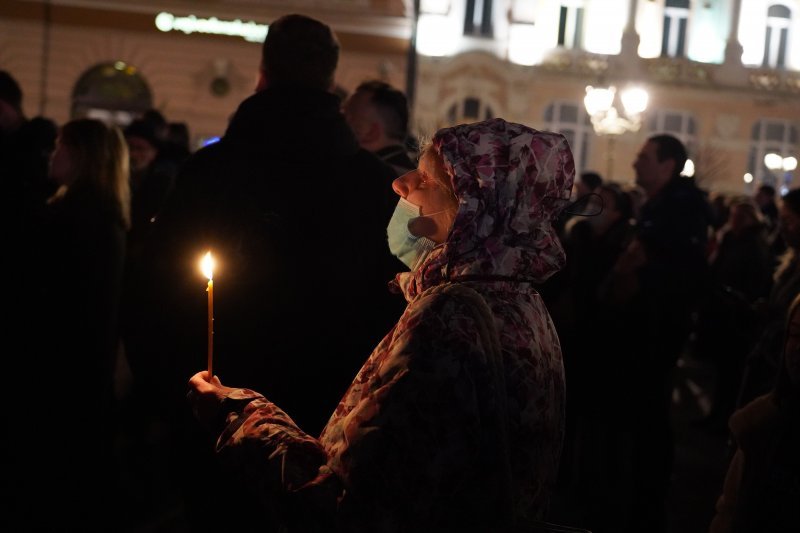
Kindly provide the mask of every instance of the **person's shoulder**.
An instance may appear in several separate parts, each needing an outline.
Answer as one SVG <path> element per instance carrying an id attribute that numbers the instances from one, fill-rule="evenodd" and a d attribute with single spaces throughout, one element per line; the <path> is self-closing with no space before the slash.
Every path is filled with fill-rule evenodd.
<path id="1" fill-rule="evenodd" d="M 202 148 L 189 155 L 178 167 L 178 173 L 181 181 L 192 180 L 201 180 L 205 178 L 224 177 L 223 174 L 235 172 L 238 165 L 245 164 L 242 158 L 237 156 L 236 151 L 232 149 L 231 143 L 227 143 L 222 140 Z"/>
<path id="2" fill-rule="evenodd" d="M 730 418 L 729 425 L 732 433 L 742 445 L 746 447 L 755 443 L 761 438 L 774 426 L 779 417 L 779 412 L 772 393 L 768 393 L 753 400 L 735 412 Z"/>
<path id="3" fill-rule="evenodd" d="M 450 329 L 462 320 L 473 322 L 477 319 L 486 318 L 481 314 L 489 311 L 483 295 L 473 288 L 462 283 L 444 283 L 427 289 L 416 299 L 410 307 L 413 312 L 422 315 L 428 322 L 439 323 L 446 329 Z"/>
<path id="4" fill-rule="evenodd" d="M 688 199 L 699 202 L 708 203 L 708 199 L 706 193 L 697 185 L 696 181 L 692 178 L 682 176 L 672 180 L 668 189 L 672 196 L 677 198 Z"/>

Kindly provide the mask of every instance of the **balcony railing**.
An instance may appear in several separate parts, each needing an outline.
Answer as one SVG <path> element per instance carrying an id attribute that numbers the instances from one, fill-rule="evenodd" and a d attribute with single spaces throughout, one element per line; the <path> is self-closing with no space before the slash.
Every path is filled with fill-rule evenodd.
<path id="1" fill-rule="evenodd" d="M 800 72 L 758 67 L 735 66 L 697 62 L 684 58 L 660 57 L 656 58 L 638 58 L 638 72 L 645 82 L 650 81 L 661 84 L 671 84 L 704 88 L 720 87 L 735 88 L 751 91 L 793 95 L 800 94 Z M 541 63 L 534 67 L 542 70 L 580 77 L 611 79 L 626 77 L 619 67 L 618 56 L 591 53 L 580 50 L 558 48 L 547 53 Z M 723 70 L 735 72 L 735 76 L 721 76 Z"/>

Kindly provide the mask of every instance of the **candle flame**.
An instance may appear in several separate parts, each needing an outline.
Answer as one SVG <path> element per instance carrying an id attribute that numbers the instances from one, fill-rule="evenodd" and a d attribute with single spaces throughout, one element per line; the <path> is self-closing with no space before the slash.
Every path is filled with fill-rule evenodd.
<path id="1" fill-rule="evenodd" d="M 213 275 L 214 261 L 210 251 L 206 253 L 201 262 L 201 269 L 204 276 L 211 280 L 213 279 Z"/>

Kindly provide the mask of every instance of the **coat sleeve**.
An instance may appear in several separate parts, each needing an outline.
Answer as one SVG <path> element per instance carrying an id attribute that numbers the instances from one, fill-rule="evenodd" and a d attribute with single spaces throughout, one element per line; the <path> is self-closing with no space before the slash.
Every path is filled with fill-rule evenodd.
<path id="1" fill-rule="evenodd" d="M 499 502 L 508 501 L 508 465 L 504 447 L 505 427 L 501 427 L 496 377 L 488 357 L 498 357 L 485 324 L 464 301 L 437 294 L 404 315 L 394 333 L 377 348 L 354 382 L 340 407 L 352 400 L 344 416 L 335 416 L 323 435 L 324 443 L 303 433 L 281 409 L 251 391 L 237 391 L 229 402 L 242 402 L 244 407 L 229 413 L 218 446 L 218 452 L 229 459 L 267 499 L 282 500 L 281 508 L 290 510 L 283 519 L 292 525 L 291 531 L 335 527 L 347 531 L 397 531 L 446 519 L 453 505 L 473 507 L 475 511 L 496 515 L 498 502 L 485 501 L 488 493 Z M 309 516 L 328 523 L 308 525 Z M 471 517 L 469 509 L 458 516 Z"/>

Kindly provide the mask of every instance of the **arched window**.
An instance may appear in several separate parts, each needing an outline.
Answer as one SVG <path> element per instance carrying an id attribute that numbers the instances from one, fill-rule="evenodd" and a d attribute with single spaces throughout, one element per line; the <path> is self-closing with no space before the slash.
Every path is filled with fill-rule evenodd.
<path id="1" fill-rule="evenodd" d="M 579 49 L 583 47 L 583 37 L 584 7 L 573 2 L 562 2 L 560 8 L 558 34 L 558 45 L 566 48 L 575 49 Z"/>
<path id="2" fill-rule="evenodd" d="M 671 57 L 685 57 L 687 28 L 689 13 L 689 0 L 666 0 L 664 11 L 662 43 L 661 55 Z"/>
<path id="3" fill-rule="evenodd" d="M 550 131 L 561 133 L 566 137 L 572 151 L 577 172 L 582 172 L 588 160 L 588 154 L 590 139 L 593 132 L 591 121 L 582 104 L 571 102 L 558 101 L 548 105 L 545 111 L 546 128 Z M 607 177 L 608 180 L 614 177 Z"/>
<path id="4" fill-rule="evenodd" d="M 151 92 L 147 84 L 136 68 L 121 61 L 110 63 L 103 63 L 90 68 L 79 78 L 72 92 L 72 106 L 71 115 L 72 119 L 85 117 L 98 119 L 124 127 L 137 116 L 153 107 Z"/>
<path id="5" fill-rule="evenodd" d="M 784 180 L 788 177 L 791 181 L 791 172 L 786 172 L 768 169 L 764 160 L 765 155 L 772 153 L 777 154 L 783 158 L 791 156 L 796 156 L 798 136 L 797 128 L 788 120 L 764 118 L 753 125 L 751 136 L 751 145 L 749 154 L 748 171 L 754 178 L 755 182 L 771 185 L 778 189 L 787 185 Z"/>
<path id="6" fill-rule="evenodd" d="M 492 0 L 466 0 L 464 35 L 489 38 L 493 37 L 492 10 Z"/>
<path id="7" fill-rule="evenodd" d="M 474 97 L 467 97 L 460 103 L 453 103 L 448 110 L 447 116 L 447 120 L 450 125 L 453 125 L 464 122 L 474 122 L 494 118 L 494 114 L 490 106 L 486 104 L 479 99 Z"/>
<path id="8" fill-rule="evenodd" d="M 767 25 L 765 37 L 765 45 L 763 61 L 763 67 L 781 68 L 785 68 L 789 37 L 789 30 L 791 23 L 791 12 L 789 8 L 783 5 L 776 4 L 770 6 L 767 11 Z"/>
<path id="9" fill-rule="evenodd" d="M 696 145 L 696 133 L 697 131 L 696 122 L 691 112 L 678 110 L 654 110 L 650 115 L 648 126 L 650 132 L 654 134 L 659 133 L 667 133 L 674 136 L 683 142 L 691 156 Z"/>

